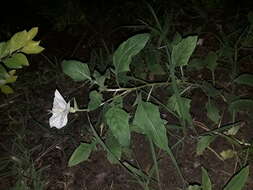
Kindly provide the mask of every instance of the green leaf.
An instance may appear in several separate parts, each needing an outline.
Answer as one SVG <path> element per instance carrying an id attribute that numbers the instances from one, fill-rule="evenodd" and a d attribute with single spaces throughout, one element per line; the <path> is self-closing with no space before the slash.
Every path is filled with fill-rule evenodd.
<path id="1" fill-rule="evenodd" d="M 217 136 L 207 135 L 205 136 L 201 136 L 199 140 L 198 139 L 197 148 L 197 152 L 196 150 L 197 155 L 202 155 L 204 151 L 216 137 Z"/>
<path id="2" fill-rule="evenodd" d="M 26 30 L 23 31 L 19 32 L 18 32 L 12 36 L 10 40 L 7 42 L 8 46 L 8 51 L 11 53 L 9 54 L 13 53 L 13 52 L 18 50 L 23 47 L 27 43 L 28 39 L 28 35 Z"/>
<path id="3" fill-rule="evenodd" d="M 229 111 L 231 112 L 233 111 L 237 112 L 242 111 L 246 111 L 253 112 L 253 100 L 249 99 L 238 99 L 240 100 L 236 100 L 232 102 L 229 106 Z"/>
<path id="4" fill-rule="evenodd" d="M 237 152 L 233 150 L 229 149 L 227 150 L 223 150 L 220 154 L 224 160 L 232 158 L 237 154 Z"/>
<path id="5" fill-rule="evenodd" d="M 36 41 L 30 40 L 20 51 L 27 54 L 36 54 L 41 53 L 44 49 L 43 47 L 39 46 L 40 42 L 41 41 Z"/>
<path id="6" fill-rule="evenodd" d="M 101 94 L 94 90 L 95 91 L 91 91 L 89 95 L 90 101 L 88 105 L 88 109 L 91 111 L 97 109 L 100 105 L 103 99 L 102 94 Z"/>
<path id="7" fill-rule="evenodd" d="M 0 80 L 3 79 L 4 79 L 9 75 L 5 68 L 3 68 L 5 67 L 0 64 Z"/>
<path id="8" fill-rule="evenodd" d="M 180 118 L 188 118 L 189 121 L 187 122 L 192 122 L 190 121 L 191 119 L 190 111 L 191 103 L 191 99 L 186 98 L 182 97 L 176 98 L 176 95 L 175 94 L 171 96 L 168 101 L 168 106 L 180 116 Z M 181 101 L 181 104 L 184 107 L 181 109 L 185 111 L 182 113 L 181 114 L 180 109 L 179 107 L 180 103 L 177 101 Z"/>
<path id="9" fill-rule="evenodd" d="M 87 160 L 90 155 L 90 154 L 94 147 L 94 144 L 81 143 L 75 150 L 71 156 L 69 162 L 68 161 L 68 166 L 71 167 L 76 165 L 82 162 Z"/>
<path id="10" fill-rule="evenodd" d="M 8 54 L 8 46 L 6 45 L 9 45 L 5 42 L 1 42 L 0 45 L 0 59 L 7 56 Z"/>
<path id="11" fill-rule="evenodd" d="M 160 148 L 167 151 L 168 147 L 168 140 L 166 132 L 166 128 L 165 128 L 163 120 L 160 118 L 160 114 L 159 110 L 157 106 L 149 102 L 146 102 L 140 101 L 137 108 L 134 119 L 133 124 L 138 127 L 142 134 L 146 134 L 149 138 L 151 138 L 154 143 Z"/>
<path id="12" fill-rule="evenodd" d="M 253 74 L 243 74 L 239 76 L 233 81 L 239 84 L 251 86 L 253 86 Z"/>
<path id="13" fill-rule="evenodd" d="M 37 35 L 38 31 L 38 27 L 34 27 L 32 28 L 27 32 L 28 40 L 31 40 Z"/>
<path id="14" fill-rule="evenodd" d="M 109 79 L 110 75 L 110 73 L 108 69 L 104 75 L 102 75 L 98 72 L 95 70 L 93 74 L 94 79 L 95 77 L 96 84 L 100 85 L 99 86 L 99 90 L 103 91 L 104 89 L 105 91 L 106 87 L 104 84 L 106 79 Z"/>
<path id="15" fill-rule="evenodd" d="M 107 123 L 114 136 L 122 146 L 129 146 L 130 144 L 130 138 L 129 119 L 129 114 L 122 109 L 118 107 L 112 107 L 106 112 L 105 116 Z"/>
<path id="16" fill-rule="evenodd" d="M 233 127 L 224 132 L 224 134 L 231 136 L 232 136 L 236 135 L 239 130 L 241 127 L 241 125 L 234 125 Z"/>
<path id="17" fill-rule="evenodd" d="M 249 166 L 247 166 L 242 169 L 241 170 L 240 172 L 233 176 L 231 180 L 226 184 L 223 190 L 242 190 L 247 180 L 249 173 Z"/>
<path id="18" fill-rule="evenodd" d="M 201 88 L 206 95 L 210 97 L 215 97 L 219 95 L 220 95 L 219 89 L 218 91 L 217 89 L 213 87 L 213 85 L 207 82 L 203 82 L 203 85 L 202 83 Z"/>
<path id="19" fill-rule="evenodd" d="M 148 71 L 152 74 L 158 75 L 162 75 L 166 73 L 165 72 L 159 61 L 160 59 L 160 52 L 153 51 L 149 51 L 149 53 L 148 51 L 146 55 L 145 53 L 145 62 L 147 63 L 147 67 Z M 143 70 L 143 66 L 142 64 L 142 68 Z"/>
<path id="20" fill-rule="evenodd" d="M 109 131 L 109 133 L 106 138 L 106 144 L 108 148 L 110 151 L 111 152 L 107 152 L 107 159 L 111 162 L 109 163 L 115 164 L 119 162 L 117 161 L 120 160 L 122 152 L 122 148 L 116 138 L 112 135 L 111 131 Z M 116 160 L 117 157 L 118 160 Z"/>
<path id="21" fill-rule="evenodd" d="M 121 97 L 116 97 L 112 100 L 114 101 L 110 104 L 114 107 L 124 108 L 123 107 L 123 98 Z"/>
<path id="22" fill-rule="evenodd" d="M 8 83 L 12 83 L 16 81 L 17 77 L 15 74 L 16 72 L 16 70 L 11 70 L 11 72 L 10 70 L 6 76 L 5 80 L 7 80 L 4 82 Z"/>
<path id="23" fill-rule="evenodd" d="M 6 94 L 10 94 L 14 93 L 13 89 L 9 86 L 7 85 L 2 85 L 0 86 L 2 93 Z"/>
<path id="24" fill-rule="evenodd" d="M 172 64 L 174 64 L 176 66 L 182 66 L 187 65 L 190 58 L 196 46 L 197 42 L 197 36 L 190 36 L 186 38 L 185 38 L 178 43 L 178 44 L 173 46 L 172 53 Z"/>
<path id="25" fill-rule="evenodd" d="M 212 102 L 211 100 L 207 102 L 206 105 L 207 114 L 208 118 L 216 124 L 218 124 L 220 120 L 221 116 L 220 116 L 218 108 L 216 106 L 213 101 Z"/>
<path id="26" fill-rule="evenodd" d="M 22 68 L 22 66 L 28 66 L 29 64 L 29 63 L 25 55 L 21 53 L 16 53 L 18 54 L 15 54 L 9 58 L 8 58 L 3 61 L 5 65 L 9 68 L 16 68 L 14 69 Z"/>
<path id="27" fill-rule="evenodd" d="M 215 52 L 211 51 L 210 51 L 207 56 L 205 60 L 206 66 L 209 70 L 214 71 L 218 64 L 217 60 L 218 58 L 217 54 Z"/>
<path id="28" fill-rule="evenodd" d="M 212 190 L 212 186 L 211 181 L 207 172 L 205 168 L 202 167 L 201 170 L 202 168 L 202 190 Z"/>
<path id="29" fill-rule="evenodd" d="M 143 34 L 138 34 L 130 38 L 124 42 L 118 47 L 113 56 L 113 63 L 115 67 L 116 75 L 120 74 L 118 73 L 129 71 L 129 66 L 131 62 L 133 56 L 137 55 L 144 47 L 149 39 L 150 35 L 151 34 L 145 33 Z"/>
<path id="30" fill-rule="evenodd" d="M 62 68 L 64 73 L 70 77 L 75 81 L 79 81 L 92 80 L 90 76 L 90 72 L 87 64 L 85 64 L 79 61 L 73 60 L 64 60 L 62 63 Z"/>

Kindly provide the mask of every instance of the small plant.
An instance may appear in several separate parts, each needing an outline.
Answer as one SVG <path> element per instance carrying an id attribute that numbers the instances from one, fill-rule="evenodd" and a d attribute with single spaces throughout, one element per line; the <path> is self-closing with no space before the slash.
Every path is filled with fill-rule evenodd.
<path id="1" fill-rule="evenodd" d="M 69 113 L 82 112 L 86 111 L 92 135 L 89 142 L 82 142 L 73 153 L 69 160 L 68 164 L 70 167 L 87 160 L 92 152 L 97 150 L 99 144 L 106 151 L 108 160 L 113 164 L 119 164 L 134 176 L 144 189 L 148 189 L 154 170 L 157 178 L 158 184 L 160 184 L 159 170 L 154 145 L 168 155 L 171 159 L 181 180 L 184 189 L 188 186 L 174 156 L 168 142 L 168 138 L 167 127 L 169 123 L 161 117 L 160 107 L 164 109 L 178 119 L 179 125 L 178 129 L 183 130 L 184 137 L 182 139 L 186 136 L 189 129 L 196 131 L 197 122 L 193 120 L 190 112 L 191 104 L 191 99 L 188 95 L 194 89 L 200 89 L 208 96 L 208 101 L 204 106 L 207 112 L 207 118 L 219 127 L 210 130 L 204 125 L 199 126 L 207 131 L 198 138 L 197 151 L 197 155 L 201 155 L 207 148 L 213 151 L 221 160 L 225 160 L 238 154 L 234 149 L 225 150 L 219 154 L 212 150 L 209 145 L 213 142 L 218 135 L 226 139 L 233 145 L 250 148 L 252 145 L 237 138 L 235 136 L 242 123 L 235 120 L 235 114 L 239 111 L 248 107 L 248 111 L 252 109 L 252 104 L 253 100 L 237 98 L 229 100 L 223 91 L 216 89 L 217 82 L 215 72 L 218 66 L 218 62 L 222 55 L 218 52 L 210 51 L 200 67 L 195 64 L 195 69 L 207 68 L 211 73 L 211 79 L 212 83 L 205 81 L 192 81 L 185 75 L 185 71 L 192 67 L 190 59 L 198 43 L 198 37 L 195 35 L 189 35 L 183 38 L 179 33 L 172 39 L 167 39 L 168 29 L 167 25 L 164 32 L 154 12 L 152 12 L 155 19 L 157 27 L 155 28 L 150 27 L 151 31 L 159 31 L 155 37 L 148 33 L 138 34 L 129 38 L 120 45 L 113 54 L 112 59 L 112 63 L 107 65 L 102 72 L 95 67 L 91 70 L 89 65 L 76 60 L 63 60 L 62 67 L 64 73 L 77 82 L 84 82 L 89 85 L 90 90 L 89 95 L 89 102 L 85 108 L 80 108 L 75 100 L 72 106 L 64 100 L 60 94 L 56 89 L 50 124 L 51 127 L 61 128 L 67 125 L 67 117 Z M 123 157 L 127 149 L 131 149 L 131 137 L 133 133 L 138 133 L 143 135 L 149 140 L 154 164 L 153 170 L 149 173 L 145 173 L 141 170 L 130 164 Z M 223 99 L 228 105 L 228 109 L 232 116 L 232 123 L 220 125 L 222 117 L 219 110 L 216 105 L 216 101 L 218 97 Z M 238 174 L 234 176 L 228 184 L 224 186 L 224 190 L 232 190 L 231 184 L 239 183 L 238 188 L 242 188 L 248 176 L 248 167 Z M 144 64 L 151 73 L 158 69 L 157 74 L 163 73 L 166 79 L 156 82 L 151 78 L 136 72 L 138 69 L 138 64 Z M 167 104 L 163 103 L 156 98 L 155 93 L 158 87 L 168 88 L 170 92 L 168 96 Z M 245 84 L 251 86 L 252 76 L 243 74 L 236 78 L 232 78 L 233 85 L 240 84 Z M 99 109 L 100 115 L 97 119 L 95 124 L 91 122 L 89 113 Z M 207 187 L 207 176 L 207 172 L 203 169 L 203 177 L 206 181 L 203 182 L 205 190 L 210 190 L 211 186 Z M 131 109 L 126 109 L 126 100 L 131 94 L 132 100 Z M 188 189 L 197 189 L 201 186 L 189 186 Z M 237 61 L 231 66 L 234 74 L 237 70 L 232 67 Z M 147 57 L 153 52 L 154 56 Z M 140 72 L 147 72 L 147 70 L 143 70 Z M 134 67 L 135 72 L 131 72 Z"/>
<path id="2" fill-rule="evenodd" d="M 36 36 L 38 32 L 38 28 L 34 27 L 28 31 L 24 30 L 25 31 L 18 32 L 11 37 L 11 39 L 6 42 L 1 42 L 0 45 L 0 63 L 1 61 L 0 70 L 0 88 L 3 93 L 8 94 L 13 93 L 13 89 L 11 88 L 9 84 L 13 83 L 16 81 L 17 77 L 16 73 L 16 69 L 20 69 L 25 66 L 29 66 L 29 62 L 26 56 L 26 54 L 37 54 L 43 51 L 45 49 L 39 45 L 40 41 L 35 41 L 33 40 L 35 36 Z"/>
<path id="3" fill-rule="evenodd" d="M 247 166 L 243 168 L 237 173 L 227 182 L 222 189 L 225 190 L 242 190 L 245 184 L 249 174 L 249 166 Z M 200 185 L 190 185 L 187 190 L 212 190 L 212 185 L 211 180 L 209 177 L 208 173 L 206 169 L 202 167 L 202 184 Z"/>
<path id="4" fill-rule="evenodd" d="M 33 150 L 29 148 L 27 144 L 24 141 L 25 135 L 22 135 L 20 131 L 19 132 L 20 134 L 12 140 L 12 144 L 10 148 L 5 147 L 1 147 L 5 149 L 6 149 L 7 154 L 3 155 L 5 156 L 0 159 L 1 166 L 0 170 L 1 174 L 0 176 L 2 179 L 7 178 L 11 176 L 13 181 L 11 190 L 26 190 L 30 189 L 43 190 L 45 187 L 45 182 L 43 181 L 42 174 L 43 169 L 37 169 L 37 165 L 33 162 L 32 157 Z"/>

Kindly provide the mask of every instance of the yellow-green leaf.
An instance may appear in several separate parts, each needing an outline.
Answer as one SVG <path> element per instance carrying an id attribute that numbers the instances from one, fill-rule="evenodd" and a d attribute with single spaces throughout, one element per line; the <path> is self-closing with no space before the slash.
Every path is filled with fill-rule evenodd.
<path id="1" fill-rule="evenodd" d="M 26 30 L 20 32 L 19 32 L 18 32 L 11 37 L 11 39 L 7 42 L 8 44 L 8 51 L 9 49 L 10 53 L 12 53 L 17 50 L 21 48 L 26 45 L 26 44 L 28 40 L 28 35 Z"/>
<path id="2" fill-rule="evenodd" d="M 0 59 L 6 57 L 8 54 L 8 52 L 7 49 L 8 51 L 7 47 L 7 43 L 5 42 L 1 42 L 0 45 Z"/>
<path id="3" fill-rule="evenodd" d="M 40 41 L 34 41 L 32 40 L 28 42 L 21 50 L 23 53 L 30 54 L 36 54 L 41 53 L 44 49 L 43 47 L 39 46 Z"/>
<path id="4" fill-rule="evenodd" d="M 0 85 L 1 91 L 5 94 L 11 94 L 15 92 L 13 90 L 10 86 L 6 85 L 2 85 L 1 87 Z"/>
<path id="5" fill-rule="evenodd" d="M 230 149 L 226 150 L 225 150 L 220 153 L 220 154 L 224 160 L 232 158 L 237 154 L 237 152 Z"/>
<path id="6" fill-rule="evenodd" d="M 27 32 L 28 36 L 28 40 L 31 40 L 37 35 L 38 31 L 38 27 L 34 27 Z"/>

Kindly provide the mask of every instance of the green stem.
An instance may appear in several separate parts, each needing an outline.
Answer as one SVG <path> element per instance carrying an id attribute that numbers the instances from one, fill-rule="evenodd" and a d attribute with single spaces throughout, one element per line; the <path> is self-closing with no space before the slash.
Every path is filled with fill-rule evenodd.
<path id="1" fill-rule="evenodd" d="M 149 139 L 148 137 L 150 144 L 152 156 L 154 163 L 154 165 L 157 177 L 158 185 L 160 190 L 162 190 L 160 178 L 158 164 L 155 151 L 154 145 L 150 137 Z"/>
<path id="2" fill-rule="evenodd" d="M 144 189 L 148 189 L 147 188 L 145 185 L 145 183 L 143 183 L 140 179 L 139 174 L 141 176 L 148 177 L 140 170 L 138 170 L 139 175 L 135 174 L 137 173 L 133 173 L 133 171 L 128 168 L 126 164 L 123 163 L 119 160 L 118 159 L 111 151 L 106 145 L 100 137 L 93 126 L 90 120 L 89 114 L 87 114 L 88 121 L 91 129 L 97 141 L 103 148 L 108 153 L 116 160 L 117 164 L 121 165 L 124 169 L 126 169 L 127 172 L 135 178 Z"/>

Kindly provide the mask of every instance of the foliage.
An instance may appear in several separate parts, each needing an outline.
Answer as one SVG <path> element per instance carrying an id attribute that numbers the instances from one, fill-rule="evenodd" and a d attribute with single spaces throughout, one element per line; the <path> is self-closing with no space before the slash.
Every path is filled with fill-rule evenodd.
<path id="1" fill-rule="evenodd" d="M 2 63 L 0 66 L 0 87 L 2 92 L 6 94 L 14 93 L 13 92 L 13 90 L 9 84 L 13 83 L 16 81 L 17 77 L 16 73 L 16 69 L 20 69 L 24 67 L 29 65 L 28 59 L 27 59 L 26 55 L 33 54 L 37 54 L 43 51 L 45 49 L 39 45 L 41 41 L 35 41 L 33 40 L 35 36 L 36 36 L 38 32 L 38 28 L 34 27 L 28 31 L 24 30 L 25 31 L 18 32 L 11 37 L 8 41 L 0 43 L 0 62 Z"/>
<path id="2" fill-rule="evenodd" d="M 151 150 L 153 144 L 169 155 L 178 173 L 182 180 L 182 185 L 185 186 L 184 178 L 169 145 L 168 135 L 166 126 L 169 124 L 161 118 L 160 108 L 166 108 L 167 111 L 178 119 L 180 127 L 184 130 L 184 135 L 187 135 L 186 131 L 189 130 L 189 126 L 194 129 L 195 125 L 191 115 L 191 98 L 186 95 L 195 89 L 199 89 L 208 96 L 208 101 L 204 106 L 209 120 L 214 126 L 218 125 L 218 127 L 211 130 L 206 127 L 201 127 L 207 131 L 199 136 L 197 144 L 197 155 L 201 155 L 205 153 L 206 149 L 212 150 L 217 157 L 223 161 L 238 155 L 238 152 L 232 149 L 224 150 L 219 154 L 210 147 L 217 137 L 225 138 L 232 146 L 244 146 L 248 148 L 252 145 L 236 137 L 237 132 L 240 130 L 241 122 L 235 120 L 235 115 L 241 111 L 248 111 L 245 113 L 251 113 L 253 100 L 240 97 L 231 98 L 222 90 L 217 88 L 217 82 L 215 78 L 215 72 L 219 67 L 219 61 L 225 57 L 229 60 L 233 60 L 231 67 L 233 73 L 231 76 L 231 84 L 233 87 L 230 93 L 234 94 L 234 89 L 241 85 L 247 85 L 252 86 L 251 82 L 252 78 L 251 74 L 242 74 L 238 75 L 236 66 L 237 62 L 237 57 L 232 57 L 238 53 L 237 47 L 238 41 L 232 50 L 232 54 L 225 54 L 224 49 L 225 43 L 221 44 L 220 50 L 208 52 L 207 56 L 194 66 L 195 70 L 207 69 L 212 74 L 211 83 L 208 81 L 197 81 L 191 80 L 183 73 L 193 68 L 191 64 L 191 58 L 198 44 L 198 36 L 194 35 L 181 36 L 179 33 L 176 38 L 170 39 L 165 37 L 167 33 L 164 32 L 154 12 L 151 11 L 155 18 L 158 30 L 149 26 L 154 33 L 150 34 L 146 33 L 134 35 L 119 45 L 112 57 L 112 63 L 108 65 L 102 73 L 99 69 L 90 70 L 91 65 L 74 60 L 66 60 L 62 62 L 63 72 L 75 81 L 89 83 L 91 91 L 89 95 L 90 101 L 85 109 L 81 110 L 79 108 L 75 111 L 86 111 L 89 118 L 89 113 L 97 110 L 102 113 L 102 117 L 97 122 L 95 127 L 90 123 L 96 142 L 82 144 L 75 150 L 70 159 L 69 165 L 72 166 L 88 159 L 91 152 L 96 150 L 94 147 L 99 143 L 107 153 L 107 157 L 110 162 L 114 164 L 120 164 L 124 167 L 127 167 L 136 176 L 143 177 L 144 184 L 148 183 L 141 170 L 137 170 L 130 165 L 122 164 L 125 148 L 131 148 L 131 137 L 133 132 L 144 135 L 149 141 L 151 145 Z M 142 67 L 144 61 L 148 69 L 155 68 L 159 70 L 157 74 L 161 73 L 167 77 L 164 81 L 154 82 L 153 78 L 143 77 L 136 72 L 138 68 Z M 233 122 L 228 124 L 221 124 L 222 117 L 221 111 L 216 102 L 221 97 L 228 106 L 230 113 L 233 117 Z M 247 169 L 242 169 L 242 173 L 234 176 L 228 184 L 224 186 L 224 189 L 231 189 L 231 183 L 238 185 L 237 188 L 242 188 L 248 175 Z M 156 100 L 154 91 L 162 86 L 170 89 L 167 105 L 165 105 Z M 208 190 L 212 189 L 211 181 L 206 170 L 202 167 L 202 189 Z M 124 101 L 130 94 L 134 94 L 135 102 L 130 110 L 126 109 Z M 97 133 L 95 128 L 99 126 L 103 126 L 104 133 L 100 137 Z M 153 150 L 153 157 L 157 173 L 159 173 L 156 158 Z M 188 189 L 200 189 L 200 185 L 188 186 Z M 156 45 L 157 35 L 159 43 Z M 149 56 L 152 51 L 154 56 Z M 143 181 L 138 181 L 143 185 Z M 163 44 L 163 48 L 159 48 Z M 131 72 L 133 68 L 135 72 Z"/>
<path id="3" fill-rule="evenodd" d="M 243 190 L 243 188 L 245 184 L 249 174 L 249 166 L 245 166 L 247 167 L 244 167 L 237 173 L 233 176 L 231 178 L 224 186 L 222 189 L 225 190 Z M 190 185 L 188 188 L 188 190 L 212 190 L 212 184 L 210 179 L 208 175 L 208 173 L 206 169 L 202 167 L 202 184 L 200 185 Z"/>

